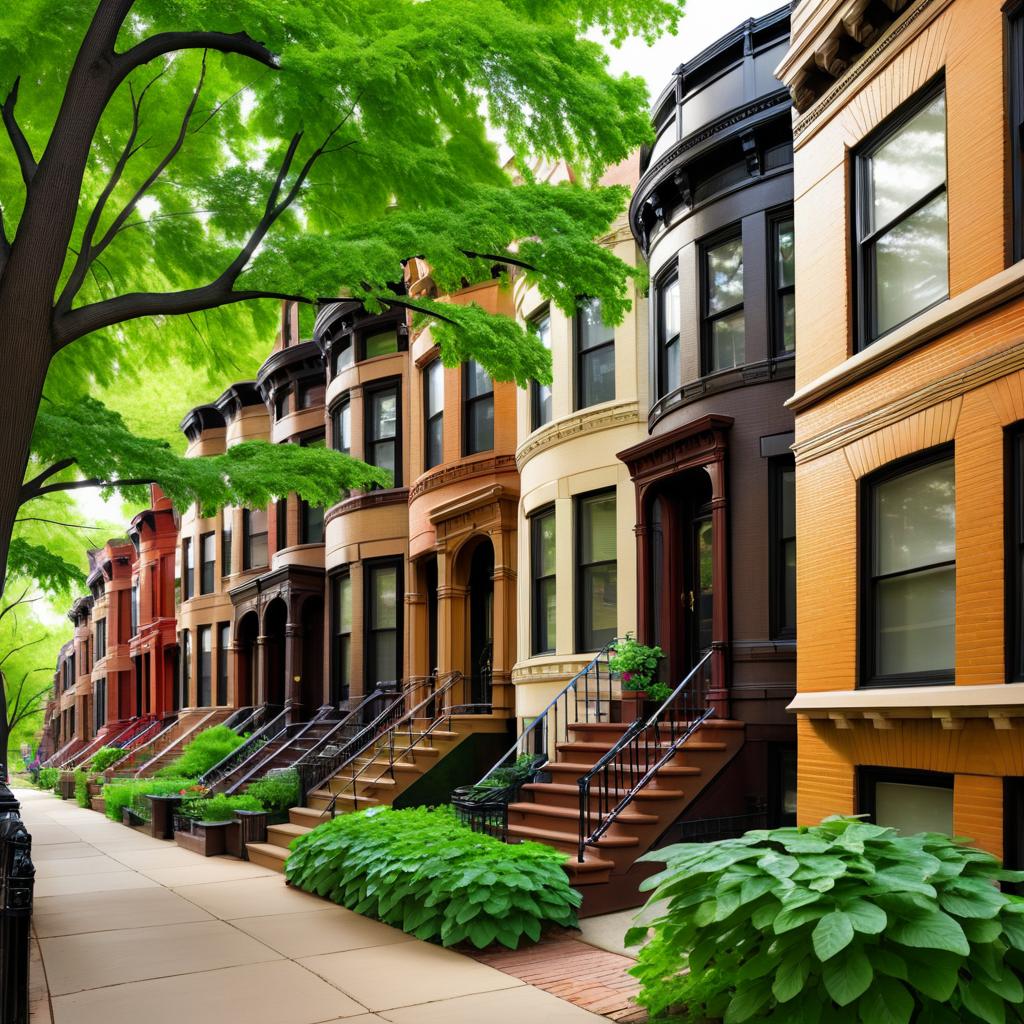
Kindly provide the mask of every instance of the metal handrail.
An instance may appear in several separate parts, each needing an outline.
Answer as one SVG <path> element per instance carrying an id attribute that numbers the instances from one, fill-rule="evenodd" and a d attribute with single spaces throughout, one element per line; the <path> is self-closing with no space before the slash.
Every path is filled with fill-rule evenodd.
<path id="1" fill-rule="evenodd" d="M 137 721 L 126 738 L 123 734 L 117 738 L 117 741 L 111 744 L 123 750 L 128 749 L 132 743 L 136 741 L 139 736 L 144 734 L 158 724 L 159 720 L 151 715 L 144 715 Z"/>
<path id="2" fill-rule="evenodd" d="M 211 789 L 244 764 L 268 742 L 279 735 L 287 725 L 288 710 L 283 710 L 256 730 L 237 748 L 199 777 L 198 783 Z"/>
<path id="3" fill-rule="evenodd" d="M 383 697 L 390 696 L 390 692 L 377 689 L 364 697 L 355 707 L 351 709 L 305 752 L 300 757 L 291 768 L 297 768 L 320 758 L 322 749 L 331 745 L 336 738 L 338 733 L 358 722 L 362 723 L 362 718 L 367 709 Z"/>
<path id="4" fill-rule="evenodd" d="M 46 761 L 42 762 L 41 767 L 58 767 L 61 762 L 56 759 L 64 755 L 73 747 L 75 743 L 80 741 L 78 737 L 72 737 L 69 741 L 47 758 Z"/>
<path id="5" fill-rule="evenodd" d="M 116 747 L 120 739 L 135 729 L 138 723 L 138 717 L 131 719 L 124 728 L 115 734 L 114 739 L 106 744 L 107 737 L 102 737 L 98 735 L 84 747 L 75 752 L 64 762 L 59 766 L 61 770 L 70 770 L 76 767 L 105 745 Z"/>
<path id="6" fill-rule="evenodd" d="M 222 724 L 231 729 L 238 732 L 250 726 L 254 720 L 263 712 L 265 706 L 261 705 L 257 707 L 249 706 L 236 709 Z"/>
<path id="7" fill-rule="evenodd" d="M 607 680 L 606 708 L 610 711 L 613 692 L 611 684 L 616 681 L 616 675 L 607 664 L 618 640 L 614 639 L 603 646 L 586 666 L 580 670 L 519 735 L 511 749 L 496 762 L 480 780 L 484 781 L 496 771 L 525 753 L 529 753 L 525 740 L 536 732 L 541 736 L 541 746 L 544 753 L 550 755 L 549 719 L 553 721 L 553 733 L 556 741 L 568 739 L 570 726 L 581 721 L 588 722 L 592 720 L 590 714 L 593 706 L 594 721 L 599 721 L 602 707 L 601 690 L 601 666 L 606 664 Z M 569 715 L 569 695 L 575 696 L 575 718 Z M 595 700 L 591 702 L 590 683 L 593 674 Z M 562 712 L 561 722 L 564 735 L 559 737 L 559 710 L 561 706 Z M 581 684 L 584 716 L 579 718 Z"/>
<path id="8" fill-rule="evenodd" d="M 583 862 L 586 847 L 597 842 L 640 791 L 715 711 L 707 701 L 705 688 L 698 690 L 696 681 L 711 662 L 712 651 L 708 651 L 658 708 L 650 715 L 631 724 L 617 741 L 579 781 L 579 827 L 578 860 Z M 602 780 L 596 791 L 597 809 L 592 808 L 591 782 L 600 775 Z M 613 806 L 609 806 L 612 794 L 622 792 L 626 794 Z M 663 745 L 662 730 L 668 730 L 667 745 Z M 597 826 L 590 825 L 595 817 Z M 635 776 L 642 772 L 638 781 Z"/>
<path id="9" fill-rule="evenodd" d="M 108 768 L 108 772 L 114 773 L 121 769 L 134 769 L 134 763 L 126 763 L 131 761 L 135 754 L 138 753 L 140 745 L 134 744 L 131 750 L 126 752 L 125 756 L 116 762 Z M 157 724 L 161 726 L 155 734 L 147 740 L 147 743 L 151 741 L 156 743 L 169 732 L 177 727 L 181 723 L 176 715 L 174 719 L 165 725 L 159 719 Z"/>

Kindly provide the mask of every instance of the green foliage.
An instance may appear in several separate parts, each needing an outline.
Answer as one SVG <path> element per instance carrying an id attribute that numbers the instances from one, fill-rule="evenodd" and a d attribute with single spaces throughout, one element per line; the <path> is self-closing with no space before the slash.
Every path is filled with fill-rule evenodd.
<path id="1" fill-rule="evenodd" d="M 84 770 L 79 769 L 74 772 L 75 790 L 75 795 L 76 801 L 80 807 L 87 809 L 91 807 L 91 799 L 88 788 L 89 784 L 89 777 Z"/>
<path id="2" fill-rule="evenodd" d="M 97 750 L 92 756 L 89 762 L 89 767 L 92 772 L 102 772 L 121 759 L 125 756 L 125 751 L 120 748 L 111 746 L 104 746 Z"/>
<path id="3" fill-rule="evenodd" d="M 727 1024 L 766 1020 L 821 1024 L 906 1024 L 910 1022 L 995 1024 L 1024 1019 L 1024 900 L 1000 892 L 995 882 L 1024 880 L 1024 873 L 1003 871 L 996 858 L 939 834 L 909 836 L 853 818 L 834 817 L 817 826 L 751 832 L 741 838 L 712 843 L 673 846 L 642 858 L 667 862 L 666 869 L 643 884 L 655 900 L 667 900 L 632 971 L 643 983 L 639 1000 L 656 1015 L 681 1005 L 690 1019 L 721 1018 Z M 646 926 L 627 932 L 627 945 L 644 939 Z"/>
<path id="4" fill-rule="evenodd" d="M 179 778 L 196 779 L 230 754 L 244 742 L 244 738 L 226 726 L 222 725 L 215 725 L 200 732 L 185 746 L 181 754 L 173 761 L 156 772 L 156 778 Z"/>
<path id="5" fill-rule="evenodd" d="M 537 942 L 545 925 L 574 926 L 581 897 L 569 885 L 562 865 L 565 855 L 549 847 L 530 842 L 512 846 L 458 824 L 450 807 L 395 810 L 382 808 L 339 816 L 293 841 L 285 872 L 290 883 L 427 940 L 439 940 L 446 947 L 466 940 L 481 949 L 496 941 L 515 949 L 525 937 Z"/>
<path id="6" fill-rule="evenodd" d="M 122 809 L 131 806 L 136 795 L 169 795 L 184 792 L 193 780 L 180 778 L 174 779 L 164 778 L 132 779 L 118 779 L 105 784 L 102 789 L 105 815 L 119 824 L 122 820 Z"/>
<path id="7" fill-rule="evenodd" d="M 504 788 L 521 784 L 529 780 L 537 769 L 548 759 L 542 755 L 525 753 L 518 756 L 516 760 L 512 765 L 495 769 L 492 773 L 473 787 L 473 791 L 483 791 Z"/>
<path id="8" fill-rule="evenodd" d="M 300 798 L 298 774 L 293 769 L 269 775 L 247 786 L 246 794 L 257 799 L 264 809 L 273 814 L 279 814 L 298 804 Z"/>
<path id="9" fill-rule="evenodd" d="M 661 647 L 640 644 L 632 634 L 626 634 L 610 652 L 609 666 L 611 670 L 621 675 L 621 686 L 623 690 L 644 690 L 646 686 L 654 677 L 663 654 Z"/>
<path id="10" fill-rule="evenodd" d="M 38 777 L 36 783 L 39 789 L 55 789 L 60 777 L 60 770 L 53 767 L 44 767 L 39 770 Z"/>
<path id="11" fill-rule="evenodd" d="M 647 683 L 645 691 L 649 700 L 656 704 L 663 703 L 673 693 L 673 688 L 663 682 Z"/>
<path id="12" fill-rule="evenodd" d="M 260 811 L 265 809 L 257 798 L 248 794 L 229 796 L 225 794 L 216 794 L 210 797 L 183 801 L 180 808 L 181 815 L 200 821 L 211 822 L 232 821 L 236 810 L 253 811 Z"/>

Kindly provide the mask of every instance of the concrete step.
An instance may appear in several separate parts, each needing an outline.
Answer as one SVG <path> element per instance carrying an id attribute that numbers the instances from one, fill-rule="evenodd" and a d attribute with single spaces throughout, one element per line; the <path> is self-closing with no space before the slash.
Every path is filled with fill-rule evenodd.
<path id="1" fill-rule="evenodd" d="M 246 848 L 249 859 L 252 863 L 283 873 L 284 869 L 284 864 L 288 856 L 288 850 L 269 843 L 247 843 Z"/>
<path id="2" fill-rule="evenodd" d="M 536 803 L 573 808 L 578 811 L 579 803 L 579 787 L 574 783 L 528 783 L 521 787 L 521 792 L 530 794 Z M 634 802 L 653 805 L 660 801 L 682 800 L 685 795 L 683 790 L 676 788 L 654 789 L 648 786 L 634 795 Z M 627 789 L 615 789 L 605 790 L 594 787 L 591 792 L 591 805 L 595 804 L 602 795 L 607 799 L 620 800 L 628 794 Z"/>
<path id="3" fill-rule="evenodd" d="M 570 831 L 554 828 L 543 829 L 530 826 L 509 824 L 508 833 L 522 839 L 530 839 L 574 852 L 578 849 L 578 830 L 574 828 Z M 625 836 L 605 835 L 592 846 L 602 851 L 609 851 L 630 849 L 639 846 L 639 839 L 634 836 Z"/>
<path id="4" fill-rule="evenodd" d="M 518 824 L 535 824 L 542 828 L 558 828 L 579 823 L 579 808 L 570 808 L 536 802 L 519 802 L 510 804 L 508 808 L 511 821 L 513 816 L 519 816 Z M 660 820 L 658 814 L 650 814 L 627 808 L 617 816 L 614 827 L 619 826 L 627 830 L 629 826 L 657 825 Z"/>
<path id="5" fill-rule="evenodd" d="M 288 823 L 269 826 L 267 830 L 268 842 L 273 845 L 288 849 L 294 839 L 311 831 L 310 827 Z"/>

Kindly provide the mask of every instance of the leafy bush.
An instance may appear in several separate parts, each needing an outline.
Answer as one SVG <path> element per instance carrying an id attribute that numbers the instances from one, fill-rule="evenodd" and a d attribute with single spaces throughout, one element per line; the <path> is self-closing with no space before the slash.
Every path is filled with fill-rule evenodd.
<path id="1" fill-rule="evenodd" d="M 534 774 L 548 759 L 543 755 L 525 753 L 518 756 L 515 762 L 510 766 L 495 769 L 491 774 L 472 787 L 475 792 L 500 789 L 525 783 L 532 778 Z"/>
<path id="2" fill-rule="evenodd" d="M 260 802 L 255 797 L 248 795 L 229 796 L 225 794 L 217 794 L 211 797 L 182 802 L 179 813 L 198 821 L 209 822 L 232 821 L 236 810 L 253 811 L 260 811 L 264 809 Z"/>
<path id="3" fill-rule="evenodd" d="M 653 680 L 663 653 L 660 647 L 640 644 L 632 634 L 627 634 L 624 638 L 617 642 L 614 650 L 610 650 L 609 668 L 620 674 L 622 690 L 644 690 L 647 684 Z"/>
<path id="4" fill-rule="evenodd" d="M 667 860 L 666 869 L 643 884 L 655 900 L 667 900 L 632 972 L 643 982 L 639 1001 L 656 1014 L 684 1006 L 687 1020 L 724 1019 L 726 1024 L 766 1020 L 813 1024 L 882 1024 L 982 1022 L 996 1024 L 1024 1019 L 1024 900 L 1000 892 L 995 882 L 1024 880 L 1024 873 L 1003 871 L 996 858 L 939 834 L 906 835 L 855 819 L 834 817 L 815 827 L 752 832 L 735 840 L 668 847 L 645 859 Z M 626 945 L 643 941 L 647 926 L 628 931 Z"/>
<path id="5" fill-rule="evenodd" d="M 249 784 L 246 791 L 247 795 L 255 797 L 266 811 L 275 814 L 280 814 L 297 805 L 300 799 L 298 774 L 293 769 L 267 776 L 261 780 Z"/>
<path id="6" fill-rule="evenodd" d="M 104 802 L 104 810 L 107 817 L 116 822 L 121 823 L 123 808 L 131 805 L 135 794 L 167 795 L 181 792 L 192 783 L 191 779 L 132 779 L 119 779 L 104 785 L 102 789 L 102 795 Z"/>
<path id="7" fill-rule="evenodd" d="M 88 788 L 89 784 L 89 778 L 84 770 L 79 769 L 75 771 L 74 776 L 76 801 L 80 807 L 87 809 L 91 807 L 91 799 Z"/>
<path id="8" fill-rule="evenodd" d="M 423 939 L 440 940 L 446 947 L 467 940 L 480 949 L 497 940 L 514 950 L 525 935 L 536 942 L 546 924 L 573 926 L 581 896 L 570 887 L 562 866 L 566 854 L 530 841 L 512 846 L 458 824 L 450 807 L 437 808 L 375 809 L 339 816 L 293 841 L 285 867 L 288 880 L 300 888 L 324 896 L 356 912 L 378 919 Z"/>
<path id="9" fill-rule="evenodd" d="M 102 772 L 125 756 L 125 752 L 118 747 L 104 746 L 95 752 L 90 760 L 89 765 L 90 770 L 94 772 Z"/>
<path id="10" fill-rule="evenodd" d="M 662 682 L 657 682 L 646 685 L 647 698 L 654 704 L 660 704 L 667 700 L 673 692 L 673 688 Z"/>
<path id="11" fill-rule="evenodd" d="M 60 770 L 54 767 L 44 767 L 39 770 L 37 784 L 40 789 L 54 789 L 60 778 Z"/>
<path id="12" fill-rule="evenodd" d="M 244 742 L 244 738 L 226 726 L 222 725 L 215 725 L 200 732 L 185 746 L 180 756 L 156 772 L 157 778 L 185 778 L 194 779 L 199 777 L 231 753 Z"/>

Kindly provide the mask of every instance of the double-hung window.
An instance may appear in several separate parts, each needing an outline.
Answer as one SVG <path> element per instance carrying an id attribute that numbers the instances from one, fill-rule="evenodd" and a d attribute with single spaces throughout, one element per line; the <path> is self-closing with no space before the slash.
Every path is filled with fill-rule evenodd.
<path id="1" fill-rule="evenodd" d="M 191 538 L 185 538 L 182 542 L 182 600 L 190 600 L 194 595 L 194 557 L 193 542 Z"/>
<path id="2" fill-rule="evenodd" d="M 186 629 L 182 631 L 182 646 L 179 707 L 189 707 L 190 695 L 192 656 L 192 646 L 190 630 Z"/>
<path id="3" fill-rule="evenodd" d="M 297 409 L 308 409 L 323 405 L 326 391 L 326 384 L 321 378 L 300 382 L 297 387 Z"/>
<path id="4" fill-rule="evenodd" d="M 1008 49 L 1006 65 L 1008 69 L 1009 146 L 1012 161 L 1011 172 L 1013 203 L 1013 260 L 1024 259 L 1024 5 L 1018 2 L 1008 16 Z"/>
<path id="5" fill-rule="evenodd" d="M 680 329 L 680 298 L 678 273 L 676 271 L 656 285 L 656 303 L 655 307 L 657 352 L 657 398 L 662 398 L 681 386 Z"/>
<path id="6" fill-rule="evenodd" d="M 289 414 L 289 390 L 286 388 L 282 388 L 274 392 L 273 397 L 273 402 L 274 416 L 275 422 L 282 419 Z"/>
<path id="7" fill-rule="evenodd" d="M 536 655 L 554 653 L 556 644 L 556 619 L 557 615 L 556 594 L 555 526 L 556 520 L 554 507 L 549 507 L 534 514 L 530 519 L 531 537 L 532 611 L 532 653 Z"/>
<path id="8" fill-rule="evenodd" d="M 212 627 L 205 625 L 198 628 L 199 663 L 198 668 L 198 695 L 197 704 L 201 707 L 207 707 L 211 705 L 212 689 Z"/>
<path id="9" fill-rule="evenodd" d="M 474 360 L 470 360 L 464 364 L 463 373 L 464 436 L 463 450 L 465 455 L 471 455 L 490 450 L 494 448 L 494 401 L 493 382 L 487 371 Z"/>
<path id="10" fill-rule="evenodd" d="M 96 620 L 95 629 L 95 661 L 97 662 L 103 659 L 107 653 L 107 622 L 105 618 Z"/>
<path id="11" fill-rule="evenodd" d="M 332 690 L 334 703 L 339 703 L 348 699 L 351 685 L 352 611 L 352 581 L 348 571 L 333 577 L 332 587 L 332 643 L 331 658 Z"/>
<path id="12" fill-rule="evenodd" d="M 552 386 L 533 381 L 531 385 L 531 430 L 536 430 L 550 422 L 552 418 Z M 532 324 L 539 340 L 550 353 L 551 349 L 551 324 L 550 311 L 546 310 L 532 320 Z"/>
<path id="13" fill-rule="evenodd" d="M 399 341 L 396 326 L 362 335 L 362 350 L 362 359 L 368 359 L 383 355 L 392 354 L 399 352 Z"/>
<path id="14" fill-rule="evenodd" d="M 795 351 L 795 240 L 794 223 L 792 211 L 770 219 L 771 257 L 771 286 L 773 355 L 778 356 L 792 355 Z"/>
<path id="15" fill-rule="evenodd" d="M 424 470 L 429 470 L 443 461 L 444 368 L 440 358 L 434 358 L 423 370 L 424 432 Z"/>
<path id="16" fill-rule="evenodd" d="M 216 705 L 225 706 L 228 702 L 228 676 L 230 652 L 230 623 L 224 622 L 218 624 L 216 692 Z"/>
<path id="17" fill-rule="evenodd" d="M 336 377 L 343 369 L 354 364 L 355 358 L 353 333 L 349 332 L 336 340 L 332 346 L 331 353 L 332 376 Z"/>
<path id="18" fill-rule="evenodd" d="M 708 374 L 730 369 L 744 364 L 745 354 L 744 270 L 742 235 L 738 232 L 730 236 L 705 245 L 702 250 L 703 303 L 702 318 L 702 341 L 704 352 L 704 373 Z"/>
<path id="19" fill-rule="evenodd" d="M 588 299 L 583 302 L 577 311 L 575 336 L 576 352 L 576 409 L 582 409 L 600 403 L 615 400 L 615 368 L 614 329 L 602 321 L 600 301 L 596 299 Z"/>
<path id="20" fill-rule="evenodd" d="M 392 475 L 393 487 L 401 487 L 401 467 L 399 453 L 399 401 L 397 384 L 390 385 L 367 392 L 366 401 L 365 461 L 369 464 L 385 470 Z"/>
<path id="21" fill-rule="evenodd" d="M 243 509 L 243 570 L 262 567 L 268 565 L 268 519 L 266 511 L 262 509 Z"/>
<path id="22" fill-rule="evenodd" d="M 225 507 L 222 512 L 221 555 L 221 570 L 222 578 L 232 574 L 232 553 L 233 521 L 234 509 Z"/>
<path id="23" fill-rule="evenodd" d="M 862 632 L 864 685 L 901 685 L 953 682 L 955 645 L 955 577 L 956 573 L 954 460 L 948 449 L 882 471 L 867 481 L 864 507 L 867 514 L 864 549 L 866 554 Z"/>
<path id="24" fill-rule="evenodd" d="M 1024 681 L 1024 426 L 1019 426 L 1009 435 L 1009 450 L 1011 477 L 1009 498 L 1010 504 L 1006 515 L 1007 533 L 1007 575 L 1010 586 L 1009 598 L 1007 602 L 1008 678 L 1016 682 Z M 1021 851 L 1024 858 L 1024 846 Z"/>
<path id="25" fill-rule="evenodd" d="M 776 639 L 791 640 L 796 636 L 796 538 L 795 515 L 795 468 L 792 456 L 784 456 L 769 460 L 770 516 L 769 520 L 770 538 L 769 568 L 770 572 L 772 634 Z"/>
<path id="26" fill-rule="evenodd" d="M 583 496 L 576 500 L 576 543 L 577 563 L 575 584 L 576 626 L 577 652 L 596 652 L 615 637 L 617 625 L 616 499 L 614 489 Z"/>
<path id="27" fill-rule="evenodd" d="M 213 531 L 200 535 L 200 594 L 207 594 L 212 593 L 214 589 L 216 549 L 216 535 Z"/>
<path id="28" fill-rule="evenodd" d="M 942 81 L 915 97 L 880 126 L 857 151 L 854 169 L 857 309 L 858 343 L 862 348 L 948 296 L 948 237 L 946 143 L 946 103 Z"/>
<path id="29" fill-rule="evenodd" d="M 377 683 L 394 681 L 400 679 L 400 603 L 401 599 L 399 575 L 400 569 L 398 563 L 380 563 L 369 565 L 366 573 L 368 584 L 368 607 L 366 611 L 368 664 L 367 682 L 370 688 Z"/>
<path id="30" fill-rule="evenodd" d="M 312 505 L 304 499 L 300 499 L 300 544 L 322 544 L 324 540 L 324 507 Z M 301 442 L 302 447 L 323 448 L 327 445 L 323 436 L 309 438 Z"/>

